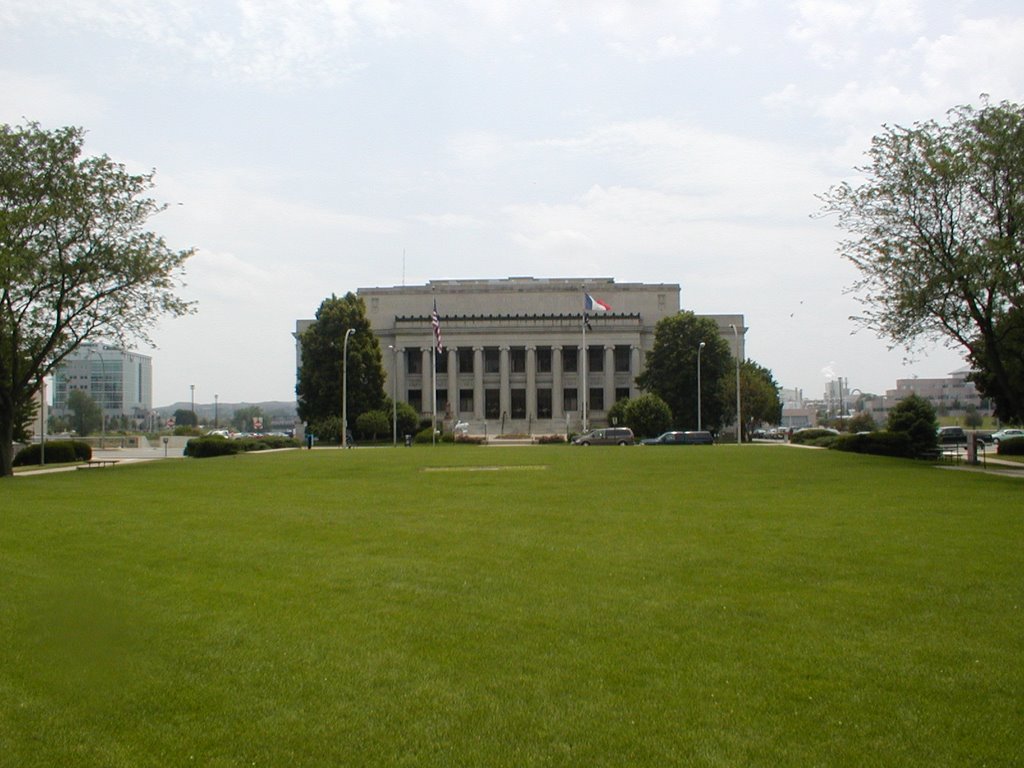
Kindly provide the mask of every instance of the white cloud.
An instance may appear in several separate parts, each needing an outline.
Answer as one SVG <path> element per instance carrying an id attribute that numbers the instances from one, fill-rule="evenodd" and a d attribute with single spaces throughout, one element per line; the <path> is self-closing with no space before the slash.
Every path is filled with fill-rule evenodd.
<path id="1" fill-rule="evenodd" d="M 75 124 L 84 126 L 92 123 L 104 110 L 104 102 L 90 93 L 81 91 L 71 81 L 59 76 L 26 74 L 0 68 L 0 93 L 4 94 L 0 102 L 0 121 L 16 125 L 27 120 L 39 121 L 45 128 L 52 128 L 66 123 L 68 114 L 73 114 Z"/>

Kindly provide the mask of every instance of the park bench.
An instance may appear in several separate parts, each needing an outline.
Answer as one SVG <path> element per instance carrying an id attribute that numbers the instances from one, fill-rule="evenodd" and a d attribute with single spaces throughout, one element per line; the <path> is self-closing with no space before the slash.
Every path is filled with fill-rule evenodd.
<path id="1" fill-rule="evenodd" d="M 119 460 L 115 459 L 90 459 L 79 465 L 78 469 L 100 468 L 102 467 L 113 466 L 117 464 Z"/>

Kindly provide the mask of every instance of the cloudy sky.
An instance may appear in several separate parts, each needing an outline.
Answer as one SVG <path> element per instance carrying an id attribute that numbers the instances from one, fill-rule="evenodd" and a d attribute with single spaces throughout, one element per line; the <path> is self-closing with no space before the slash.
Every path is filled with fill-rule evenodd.
<path id="1" fill-rule="evenodd" d="M 171 206 L 151 223 L 175 248 L 196 247 L 183 294 L 198 301 L 197 315 L 159 324 L 154 340 L 155 405 L 188 400 L 191 383 L 200 403 L 294 398 L 294 321 L 312 316 L 323 297 L 359 288 L 472 277 L 613 277 L 619 282 L 678 282 L 683 306 L 699 313 L 745 313 L 749 356 L 773 370 L 780 384 L 820 396 L 829 377 L 841 376 L 863 391 L 885 391 L 900 377 L 939 377 L 963 365 L 959 354 L 933 345 L 909 358 L 848 320 L 859 306 L 844 290 L 856 276 L 834 251 L 840 233 L 829 219 L 815 218 L 817 195 L 854 172 L 879 126 L 940 118 L 955 104 L 1024 99 L 1024 10 L 1018 0 L 735 0 L 500 2 L 492 0 L 0 0 L 0 122 L 84 126 L 89 153 L 106 153 L 136 170 L 157 169 L 155 196 Z"/>

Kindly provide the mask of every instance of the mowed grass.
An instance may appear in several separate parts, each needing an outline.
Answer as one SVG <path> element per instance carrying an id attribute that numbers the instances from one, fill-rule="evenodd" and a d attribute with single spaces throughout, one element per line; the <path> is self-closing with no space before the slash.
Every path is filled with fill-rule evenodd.
<path id="1" fill-rule="evenodd" d="M 10 480 L 0 491 L 0 766 L 907 766 L 1020 765 L 1024 758 L 1024 480 L 940 470 L 926 464 L 780 447 L 594 448 L 484 448 L 442 446 L 283 453 L 158 463 Z"/>

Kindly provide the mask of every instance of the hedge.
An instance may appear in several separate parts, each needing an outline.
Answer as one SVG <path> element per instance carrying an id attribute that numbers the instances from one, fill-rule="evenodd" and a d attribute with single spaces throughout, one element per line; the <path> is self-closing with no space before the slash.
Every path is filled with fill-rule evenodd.
<path id="1" fill-rule="evenodd" d="M 831 447 L 835 442 L 838 437 L 833 431 L 826 429 L 805 429 L 793 433 L 790 438 L 790 443 L 821 447 Z"/>
<path id="2" fill-rule="evenodd" d="M 914 454 L 910 436 L 902 432 L 874 431 L 866 434 L 846 434 L 838 436 L 831 446 L 836 450 L 875 455 L 905 458 L 912 458 Z"/>
<path id="3" fill-rule="evenodd" d="M 53 441 L 45 443 L 45 459 L 47 463 L 69 463 L 77 461 L 89 461 L 92 456 L 92 448 L 84 441 L 61 440 L 63 441 Z M 41 464 L 41 448 L 39 444 L 32 444 L 20 450 L 13 459 L 13 466 L 28 466 Z"/>
<path id="4" fill-rule="evenodd" d="M 219 435 L 210 435 L 189 440 L 185 448 L 184 455 L 193 458 L 205 458 L 229 455 L 246 452 L 284 448 L 301 448 L 300 442 L 293 438 L 270 436 L 259 438 L 229 439 Z"/>
<path id="5" fill-rule="evenodd" d="M 999 440 L 997 452 L 1000 455 L 1024 455 L 1024 437 L 1018 437 L 1009 439 Z"/>

